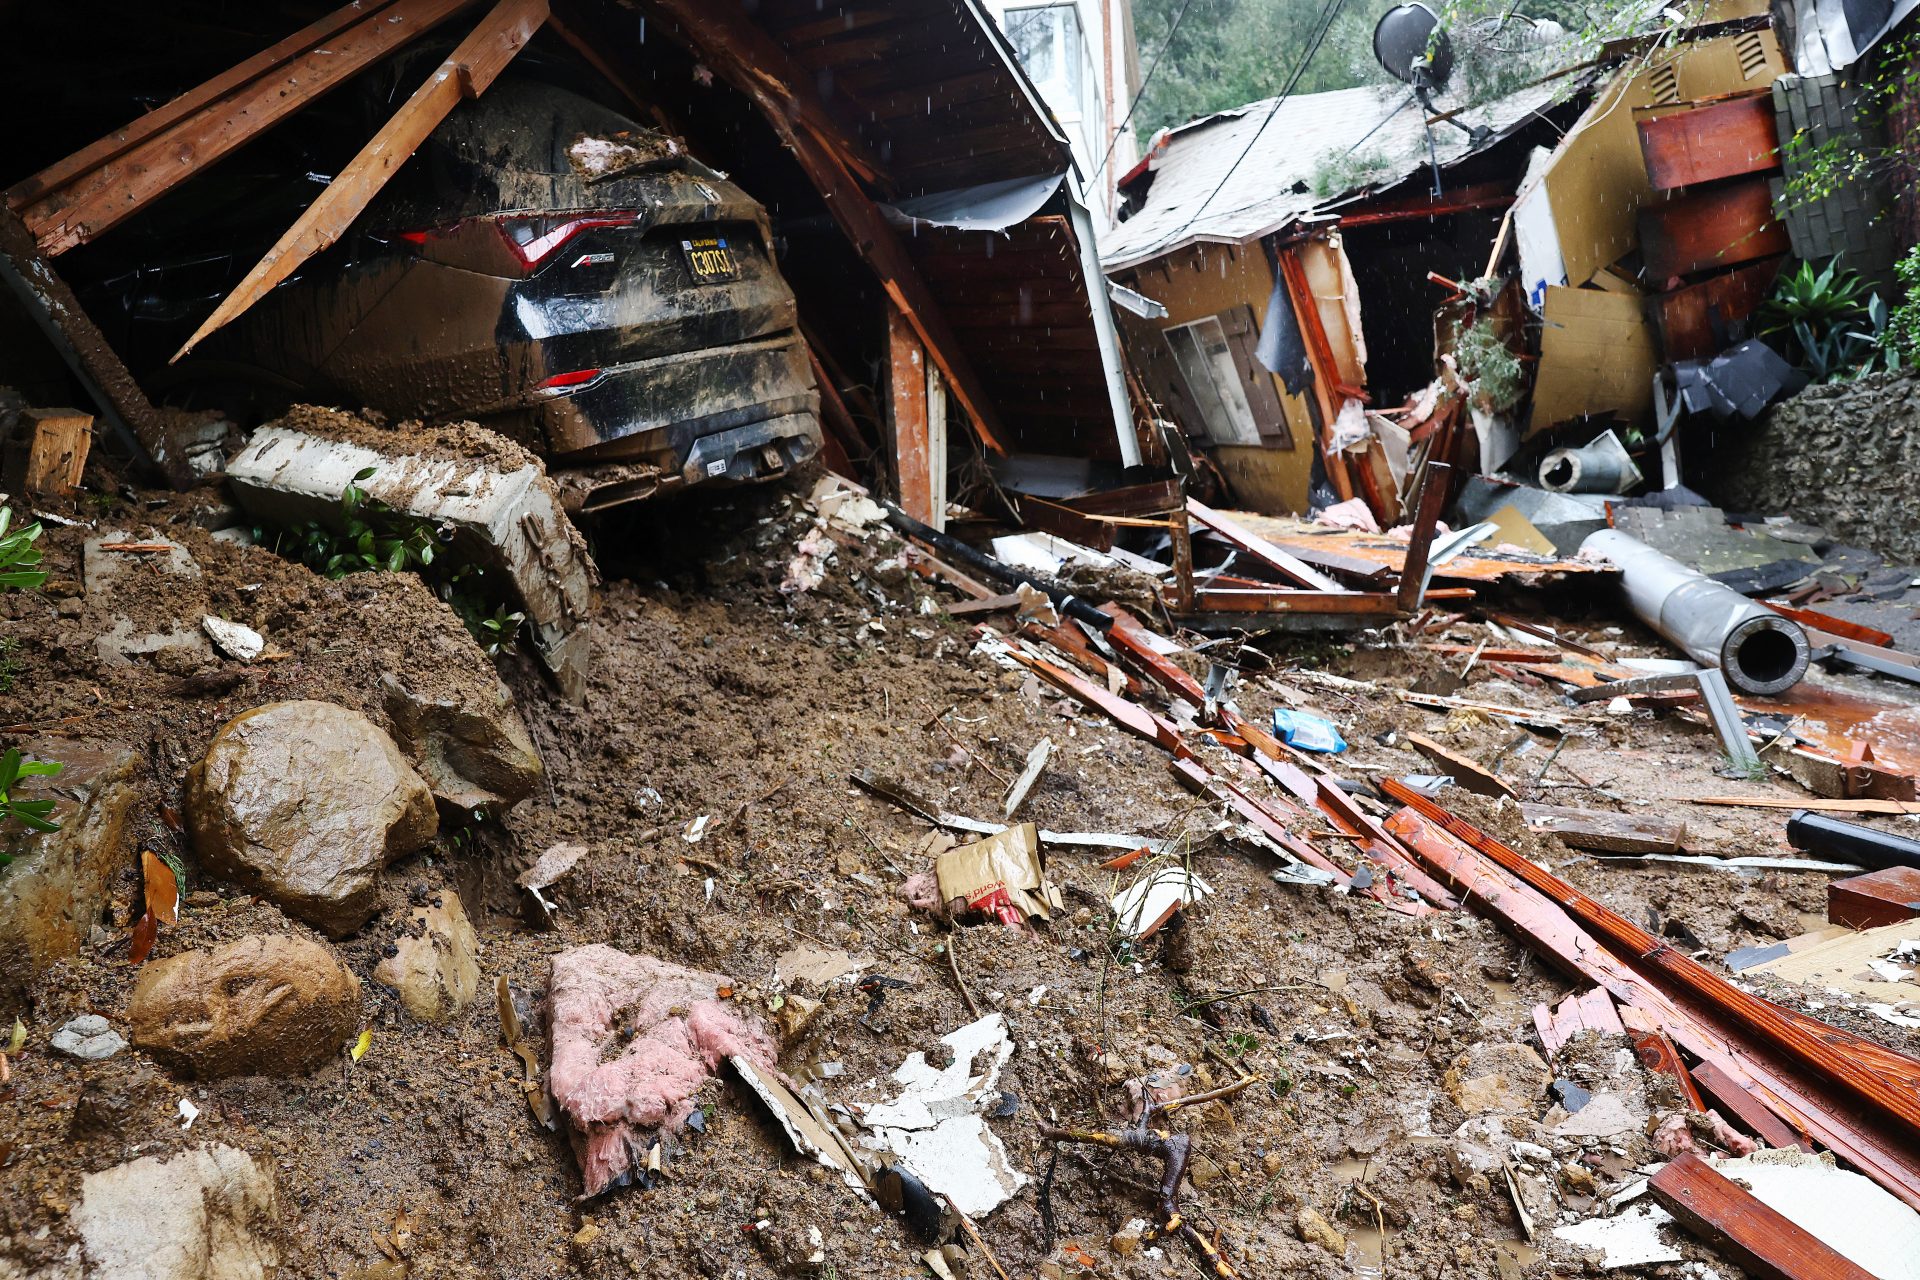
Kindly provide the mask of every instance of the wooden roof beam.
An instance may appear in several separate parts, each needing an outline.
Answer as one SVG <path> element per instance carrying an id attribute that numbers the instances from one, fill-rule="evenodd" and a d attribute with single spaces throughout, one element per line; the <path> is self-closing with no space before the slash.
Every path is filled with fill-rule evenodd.
<path id="1" fill-rule="evenodd" d="M 999 416 L 960 344 L 893 227 L 858 183 L 847 144 L 812 87 L 813 78 L 731 0 L 701 4 L 693 0 L 651 0 L 649 8 L 678 24 L 677 38 L 738 90 L 748 95 L 794 154 L 837 223 L 878 276 L 883 287 L 946 380 L 949 393 L 964 408 L 984 444 L 997 453 L 1007 452 Z"/>
<path id="2" fill-rule="evenodd" d="M 473 0 L 356 0 L 150 113 L 6 190 L 6 201 L 33 234 L 43 255 L 53 256 L 90 241 L 327 92 L 440 25 Z"/>
<path id="3" fill-rule="evenodd" d="M 479 97 L 547 18 L 547 0 L 501 0 L 341 172 L 172 357 L 176 362 L 206 336 L 237 317 L 316 254 L 333 245 L 393 175 L 461 100 Z"/>

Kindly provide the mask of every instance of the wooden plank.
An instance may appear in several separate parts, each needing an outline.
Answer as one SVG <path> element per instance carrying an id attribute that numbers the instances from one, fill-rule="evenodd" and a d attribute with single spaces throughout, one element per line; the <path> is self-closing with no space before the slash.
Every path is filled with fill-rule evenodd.
<path id="1" fill-rule="evenodd" d="M 1763 176 L 1645 206 L 1638 215 L 1646 278 L 1657 282 L 1785 253 L 1790 249 L 1785 225 L 1774 217 L 1768 182 Z"/>
<path id="2" fill-rule="evenodd" d="M 813 77 L 743 11 L 730 4 L 716 6 L 696 0 L 652 0 L 648 8 L 666 20 L 666 31 L 756 104 L 819 192 L 831 216 L 874 271 L 886 293 L 906 317 L 987 449 L 1005 454 L 1005 433 L 997 410 L 899 236 L 856 178 L 852 151 L 819 98 Z"/>
<path id="3" fill-rule="evenodd" d="M 1780 1149 L 1793 1148 L 1808 1149 L 1807 1141 L 1761 1100 L 1712 1062 L 1703 1061 L 1693 1066 L 1689 1071 L 1700 1091 L 1745 1130 L 1771 1147 Z"/>
<path id="4" fill-rule="evenodd" d="M 1427 468 L 1416 505 L 1411 538 L 1402 567 L 1397 593 L 1400 610 L 1410 613 L 1419 608 L 1425 595 L 1428 560 L 1438 522 L 1448 500 L 1452 475 L 1452 467 L 1444 462 L 1430 462 Z"/>
<path id="5" fill-rule="evenodd" d="M 1827 920 L 1855 929 L 1869 929 L 1920 917 L 1920 867 L 1894 866 L 1828 883 Z"/>
<path id="6" fill-rule="evenodd" d="M 473 0 L 391 0 L 387 3 L 350 4 L 8 190 L 7 197 L 49 257 L 86 243 L 353 76 L 414 41 L 471 4 Z"/>
<path id="7" fill-rule="evenodd" d="M 1514 794 L 1511 787 L 1495 774 L 1477 763 L 1418 733 L 1406 732 L 1401 736 L 1436 768 L 1467 790 L 1479 795 L 1495 798 L 1511 798 Z"/>
<path id="8" fill-rule="evenodd" d="M 1185 480 L 1177 476 L 1167 480 L 1129 486 L 1061 499 L 1061 503 L 1085 515 L 1143 517 L 1181 510 L 1183 503 Z"/>
<path id="9" fill-rule="evenodd" d="M 1684 822 L 1554 805 L 1522 803 L 1522 811 L 1530 829 L 1538 833 L 1552 834 L 1571 847 L 1610 853 L 1676 853 L 1682 851 L 1687 833 Z"/>
<path id="10" fill-rule="evenodd" d="M 1000 594 L 984 598 L 961 601 L 946 605 L 943 611 L 950 616 L 961 617 L 1017 609 L 1021 602 L 1020 597 L 1016 594 Z"/>
<path id="11" fill-rule="evenodd" d="M 23 484 L 28 493 L 57 498 L 69 497 L 80 485 L 90 448 L 93 416 L 70 409 L 26 409 L 21 415 L 28 438 L 28 456 Z"/>
<path id="12" fill-rule="evenodd" d="M 1620 1009 L 1620 1016 L 1643 1067 L 1650 1072 L 1668 1075 L 1675 1083 L 1688 1107 L 1695 1112 L 1705 1111 L 1706 1105 L 1672 1041 L 1645 1011 L 1630 1005 Z"/>
<path id="13" fill-rule="evenodd" d="M 1647 307 L 1659 333 L 1665 360 L 1708 359 L 1732 344 L 1732 336 L 1753 315 L 1771 290 L 1782 259 L 1775 256 L 1650 298 Z"/>
<path id="14" fill-rule="evenodd" d="M 1186 506 L 1191 518 L 1226 540 L 1251 558 L 1283 576 L 1287 580 L 1319 592 L 1344 592 L 1348 589 L 1310 566 L 1298 557 L 1253 533 L 1225 514 L 1189 497 Z"/>
<path id="15" fill-rule="evenodd" d="M 1648 1186 L 1653 1197 L 1686 1227 L 1737 1263 L 1746 1272 L 1763 1280 L 1874 1280 L 1871 1274 L 1761 1201 L 1693 1153 L 1682 1153 L 1652 1177 Z"/>
<path id="16" fill-rule="evenodd" d="M 1884 648 L 1892 645 L 1894 638 L 1890 633 L 1813 610 L 1798 608 L 1761 599 L 1762 605 L 1807 627 L 1875 647 Z"/>
<path id="17" fill-rule="evenodd" d="M 1804 809 L 1827 812 L 1869 813 L 1898 815 L 1905 814 L 1920 814 L 1920 802 L 1867 798 L 1845 799 L 1827 799 L 1772 795 L 1762 796 L 1714 795 L 1687 798 L 1690 803 L 1713 806 L 1773 809 Z"/>
<path id="18" fill-rule="evenodd" d="M 1609 955 L 1607 986 L 1624 1002 L 1641 1004 L 1662 1028 L 1680 1037 L 1678 1028 L 1699 1026 L 1672 1002 L 1683 1001 L 1743 1048 L 1740 1061 L 1753 1070 L 1766 1069 L 1793 1098 L 1793 1104 L 1811 1132 L 1906 1202 L 1920 1208 L 1920 1062 L 1845 1030 L 1772 1003 L 1743 991 L 1527 858 L 1392 778 L 1379 783 L 1386 793 L 1501 873 L 1500 879 L 1526 886 L 1535 893 L 1523 935 L 1564 957 L 1570 944 L 1578 972 L 1595 972 L 1574 938 L 1586 929 Z M 1688 1051 L 1729 1064 L 1726 1050 L 1696 1035 Z M 1514 901 L 1492 904 L 1511 920 Z M 1665 1009 L 1649 1002 L 1647 991 L 1658 994 Z M 1556 908 L 1564 924 L 1545 916 Z"/>
<path id="19" fill-rule="evenodd" d="M 932 461 L 929 450 L 925 351 L 916 332 L 900 308 L 891 304 L 887 307 L 889 428 L 891 438 L 893 471 L 902 509 L 921 522 L 937 529 L 945 523 L 933 509 Z"/>
<path id="20" fill-rule="evenodd" d="M 1771 91 L 1762 90 L 1694 103 L 1681 108 L 1635 111 L 1635 122 L 1649 179 L 1654 191 L 1667 191 L 1693 184 L 1777 169 L 1780 163 Z"/>
<path id="21" fill-rule="evenodd" d="M 501 0 L 341 171 L 174 355 L 173 362 L 188 354 L 201 339 L 236 318 L 315 255 L 334 244 L 392 176 L 461 100 L 479 96 L 543 23 L 547 14 L 547 0 Z"/>
<path id="22" fill-rule="evenodd" d="M 1403 613 L 1394 596 L 1381 593 L 1365 593 L 1343 590 L 1334 592 L 1278 589 L 1203 588 L 1195 592 L 1195 607 L 1202 612 L 1245 613 L 1282 613 L 1395 615 Z"/>

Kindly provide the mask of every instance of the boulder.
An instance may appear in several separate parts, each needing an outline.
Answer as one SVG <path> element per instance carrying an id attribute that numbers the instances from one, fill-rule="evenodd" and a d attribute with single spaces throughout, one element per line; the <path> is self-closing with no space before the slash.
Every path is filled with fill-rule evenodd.
<path id="1" fill-rule="evenodd" d="M 269 897 L 290 914 L 339 938 L 362 926 L 377 908 L 377 874 L 392 861 L 425 845 L 437 831 L 437 816 L 430 788 L 384 732 L 358 712 L 322 701 L 292 701 L 265 705 L 234 718 L 221 729 L 186 781 L 186 814 L 200 859 L 209 870 L 241 882 Z"/>
<path id="2" fill-rule="evenodd" d="M 91 745 L 65 739 L 22 743 L 25 754 L 64 763 L 59 776 L 24 780 L 19 791 L 20 798 L 57 798 L 53 819 L 62 829 L 48 834 L 12 830 L 0 835 L 0 848 L 13 860 L 0 868 L 0 997 L 10 1007 L 22 1002 L 29 985 L 52 963 L 76 955 L 105 908 L 111 876 L 132 862 L 133 848 L 126 827 L 138 791 L 136 778 L 142 755 L 121 745 Z"/>
<path id="3" fill-rule="evenodd" d="M 286 935 L 250 935 L 212 951 L 193 951 L 144 966 L 128 1006 L 133 1043 L 169 1066 L 202 1079 L 244 1074 L 301 1074 L 333 1056 L 357 1030 L 360 1014 L 360 984 L 330 947 L 319 941 Z"/>
<path id="4" fill-rule="evenodd" d="M 476 956 L 480 945 L 457 894 L 448 889 L 436 895 L 433 903 L 414 909 L 406 932 L 389 946 L 389 954 L 374 969 L 373 978 L 397 991 L 403 1006 L 415 1017 L 430 1022 L 448 1021 L 466 1009 L 478 991 L 481 976 Z"/>
<path id="5" fill-rule="evenodd" d="M 227 1145 L 208 1145 L 167 1157 L 149 1156 L 82 1177 L 80 1198 L 71 1215 L 89 1265 L 87 1274 L 119 1280 L 262 1280 L 275 1274 L 280 1258 L 272 1237 L 280 1214 L 271 1164 Z"/>
<path id="6" fill-rule="evenodd" d="M 543 765 L 525 729 L 509 690 L 498 681 L 483 695 L 427 692 L 389 673 L 381 681 L 383 703 L 395 740 L 425 777 L 435 797 L 449 817 L 478 811 L 494 818 L 531 793 L 542 777 Z"/>

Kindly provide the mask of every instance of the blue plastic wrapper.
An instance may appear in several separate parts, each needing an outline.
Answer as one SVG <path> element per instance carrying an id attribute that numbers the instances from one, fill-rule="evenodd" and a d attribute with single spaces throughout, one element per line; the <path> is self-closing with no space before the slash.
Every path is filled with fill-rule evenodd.
<path id="1" fill-rule="evenodd" d="M 1323 753 L 1338 753 L 1347 749 L 1347 744 L 1334 724 L 1325 718 L 1284 708 L 1276 708 L 1273 713 L 1273 727 L 1275 734 L 1288 744 L 1302 750 Z"/>

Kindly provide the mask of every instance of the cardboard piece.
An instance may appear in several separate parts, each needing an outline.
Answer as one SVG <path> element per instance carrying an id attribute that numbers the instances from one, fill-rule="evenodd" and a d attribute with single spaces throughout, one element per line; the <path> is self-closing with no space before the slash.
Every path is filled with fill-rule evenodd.
<path id="1" fill-rule="evenodd" d="M 1584 415 L 1613 413 L 1630 422 L 1645 418 L 1652 408 L 1652 377 L 1660 361 L 1638 298 L 1590 289 L 1551 287 L 1546 289 L 1541 353 L 1528 431 L 1529 435 Z"/>
<path id="2" fill-rule="evenodd" d="M 1057 888 L 1045 881 L 1036 825 L 1026 822 L 985 839 L 953 849 L 939 856 L 934 865 L 941 902 L 964 902 L 964 909 L 981 912 L 1008 924 L 1021 924 L 1030 916 L 1048 919 L 1064 905 Z"/>

